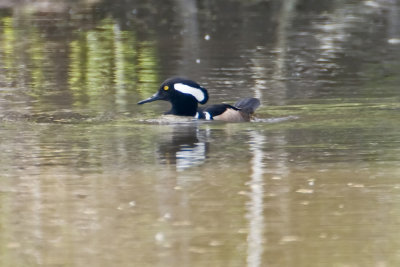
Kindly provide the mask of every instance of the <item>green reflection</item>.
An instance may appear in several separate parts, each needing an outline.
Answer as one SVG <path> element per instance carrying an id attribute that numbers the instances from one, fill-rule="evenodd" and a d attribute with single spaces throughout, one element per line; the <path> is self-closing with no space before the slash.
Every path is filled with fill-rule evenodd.
<path id="1" fill-rule="evenodd" d="M 9 16 L 0 18 L 2 31 L 0 40 L 2 65 L 4 69 L 4 80 L 11 85 L 10 87 L 17 90 L 15 95 L 22 96 L 28 96 L 29 99 L 36 100 L 34 105 L 43 111 L 45 105 L 50 104 L 52 109 L 57 108 L 58 103 L 50 103 L 47 98 L 50 94 L 59 93 L 62 86 L 63 80 L 58 71 L 60 67 L 55 68 L 56 65 L 63 65 L 59 58 L 60 50 L 58 43 L 47 39 L 40 24 L 31 23 L 33 15 L 23 10 L 14 13 Z M 57 59 L 56 63 L 53 59 Z"/>
<path id="2" fill-rule="evenodd" d="M 37 28 L 33 27 L 29 30 L 28 39 L 30 40 L 29 57 L 31 62 L 31 66 L 30 70 L 31 74 L 31 85 L 33 90 L 32 94 L 40 99 L 44 89 L 50 87 L 51 76 L 52 73 L 45 70 L 46 67 L 49 67 L 49 53 L 45 45 L 46 44 L 45 40 L 41 38 L 40 34 Z"/>
<path id="3" fill-rule="evenodd" d="M 115 36 L 114 40 L 115 46 L 115 92 L 116 102 L 118 105 L 126 107 L 130 103 L 127 103 L 127 90 L 131 89 L 136 87 L 136 86 L 137 52 L 135 48 L 136 42 L 136 38 L 134 32 L 121 31 L 118 27 L 114 27 L 114 32 Z"/>
<path id="4" fill-rule="evenodd" d="M 69 40 L 64 43 L 60 40 L 54 41 L 53 37 L 60 38 L 40 23 L 36 21 L 35 14 L 21 12 L 17 14 L 7 13 L 0 17 L 1 32 L 0 45 L 0 55 L 4 72 L 3 82 L 15 85 L 24 90 L 23 94 L 31 98 L 36 110 L 40 111 L 74 107 L 82 109 L 126 111 L 133 108 L 138 100 L 152 93 L 159 80 L 156 41 L 137 41 L 136 31 L 122 31 L 112 18 L 105 18 L 89 30 L 77 31 Z M 49 29 L 60 31 L 67 31 L 62 24 Z M 25 21 L 34 21 L 35 23 L 25 23 Z"/>
<path id="5" fill-rule="evenodd" d="M 86 71 L 87 57 L 86 38 L 86 34 L 81 34 L 78 40 L 75 40 L 70 43 L 70 53 L 69 58 L 70 56 L 69 77 L 69 84 L 70 88 L 73 92 L 75 99 L 75 104 L 81 105 L 87 102 L 87 97 L 86 90 L 84 90 L 83 86 L 86 82 Z"/>
<path id="6" fill-rule="evenodd" d="M 15 51 L 15 42 L 16 38 L 15 33 L 13 26 L 13 18 L 8 16 L 0 18 L 1 24 L 2 30 L 3 28 L 1 42 L 2 51 L 0 52 L 2 55 L 2 64 L 7 71 L 5 76 L 7 82 L 11 82 L 13 79 L 13 69 L 15 61 L 14 55 Z"/>
<path id="7" fill-rule="evenodd" d="M 88 104 L 103 110 L 108 104 L 112 109 L 123 110 L 127 110 L 130 103 L 129 96 L 136 91 L 137 82 L 143 83 L 140 92 L 146 87 L 149 91 L 154 89 L 153 84 L 158 82 L 156 51 L 154 42 L 145 42 L 139 45 L 134 32 L 123 31 L 116 25 L 112 19 L 108 18 L 103 20 L 97 28 L 88 31 L 79 35 L 77 40 L 72 41 L 69 45 L 70 49 L 69 78 L 68 82 L 74 96 L 75 105 L 82 106 Z"/>
<path id="8" fill-rule="evenodd" d="M 44 88 L 49 87 L 52 80 L 52 73 L 45 70 L 45 68 L 51 66 L 49 58 L 49 52 L 45 41 L 41 35 L 38 28 L 31 24 L 27 25 L 21 22 L 21 17 L 27 20 L 27 15 L 22 12 L 21 14 L 4 17 L 0 18 L 2 31 L 0 40 L 1 44 L 2 64 L 5 71 L 5 78 L 8 83 L 17 84 L 23 89 L 29 86 L 29 90 L 28 94 L 37 98 L 42 95 Z"/>
<path id="9" fill-rule="evenodd" d="M 113 89 L 113 77 L 114 62 L 113 53 L 114 49 L 113 44 L 113 39 L 112 20 L 106 19 L 99 25 L 98 30 L 91 30 L 86 33 L 87 47 L 87 63 L 86 67 L 88 91 L 90 95 L 101 95 Z"/>
<path id="10" fill-rule="evenodd" d="M 138 59 L 139 71 L 138 69 L 139 80 L 142 85 L 139 89 L 140 94 L 143 96 L 148 95 L 154 93 L 155 88 L 154 87 L 154 83 L 158 83 L 158 75 L 154 70 L 158 68 L 158 63 L 156 60 L 154 42 L 144 42 L 140 44 L 140 54 L 138 55 Z"/>

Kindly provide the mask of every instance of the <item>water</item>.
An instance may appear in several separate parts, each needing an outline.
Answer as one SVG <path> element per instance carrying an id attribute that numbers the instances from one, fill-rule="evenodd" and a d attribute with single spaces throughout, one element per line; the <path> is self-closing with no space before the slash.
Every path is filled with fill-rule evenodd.
<path id="1" fill-rule="evenodd" d="M 254 1 L 250 3 L 226 0 L 215 3 L 188 1 L 168 1 L 161 3 L 149 1 L 83 1 L 0 3 L 0 219 L 0 266 L 374 266 L 399 266 L 400 143 L 399 89 L 400 57 L 400 3 L 396 1 L 284 1 Z M 208 89 L 211 103 L 233 103 L 242 97 L 259 97 L 262 103 L 253 122 L 247 123 L 205 122 L 159 116 L 169 105 L 160 101 L 139 107 L 136 102 L 153 94 L 164 79 L 174 75 L 184 75 L 196 80 Z"/>

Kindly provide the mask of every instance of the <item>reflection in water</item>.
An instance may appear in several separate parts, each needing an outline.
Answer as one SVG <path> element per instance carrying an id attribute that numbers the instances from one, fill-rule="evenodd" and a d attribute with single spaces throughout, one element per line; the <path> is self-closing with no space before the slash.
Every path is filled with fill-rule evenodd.
<path id="1" fill-rule="evenodd" d="M 286 99 L 287 91 L 288 91 L 287 84 L 288 75 L 289 75 L 287 68 L 288 65 L 286 61 L 288 60 L 287 53 L 289 46 L 288 38 L 289 38 L 290 27 L 292 27 L 292 21 L 294 17 L 294 11 L 297 1 L 298 0 L 286 0 L 288 1 L 283 1 L 280 12 L 279 21 L 276 32 L 277 36 L 277 40 L 275 45 L 273 49 L 276 53 L 276 57 L 274 60 L 275 63 L 272 76 L 274 77 L 271 87 L 280 89 L 275 92 L 280 92 L 273 97 L 276 99 L 277 104 L 283 104 Z"/>
<path id="2" fill-rule="evenodd" d="M 247 253 L 247 266 L 254 267 L 262 266 L 262 258 L 264 242 L 264 231 L 265 227 L 263 215 L 263 211 L 264 207 L 263 202 L 264 197 L 263 162 L 264 154 L 263 149 L 263 145 L 265 142 L 265 136 L 255 131 L 250 133 L 250 150 L 253 155 L 251 162 L 251 179 L 248 184 L 250 188 L 250 200 L 247 207 L 248 209 L 246 216 L 249 222 L 249 231 L 247 239 L 248 244 Z"/>
<path id="3" fill-rule="evenodd" d="M 209 129 L 200 129 L 196 123 L 192 125 L 181 125 L 173 126 L 173 130 L 166 139 L 162 140 L 158 146 L 158 153 L 159 157 L 163 163 L 175 165 L 178 171 L 182 171 L 188 168 L 202 164 L 206 158 L 208 144 L 207 137 L 209 134 Z"/>
<path id="4" fill-rule="evenodd" d="M 131 112 L 135 106 L 131 104 L 153 91 L 159 83 L 159 61 L 157 57 L 156 44 L 152 38 L 137 40 L 136 31 L 121 30 L 120 25 L 113 19 L 107 16 L 100 20 L 94 19 L 95 14 L 90 12 L 80 16 L 71 9 L 59 10 L 60 14 L 47 13 L 39 14 L 20 11 L 27 7 L 18 6 L 15 12 L 0 12 L 0 42 L 2 63 L 0 75 L 1 79 L 1 85 L 14 88 L 13 96 L 17 101 L 7 101 L 6 104 L 14 105 L 16 110 L 33 108 L 32 112 L 38 112 L 63 109 L 88 109 L 94 112 L 108 111 L 113 112 Z M 68 28 L 62 18 L 67 17 L 70 10 L 73 14 Z M 87 21 L 90 16 L 93 20 Z"/>
<path id="5" fill-rule="evenodd" d="M 198 54 L 200 49 L 201 39 L 199 39 L 199 29 L 197 13 L 198 13 L 195 0 L 187 0 L 183 1 L 179 0 L 175 0 L 178 11 L 179 17 L 181 20 L 181 25 L 183 25 L 183 29 L 181 31 L 183 38 L 181 46 L 179 50 L 179 60 L 181 61 L 177 70 L 180 75 L 188 75 L 193 73 L 193 70 L 196 70 L 196 64 L 194 64 L 199 58 Z"/>
<path id="6" fill-rule="evenodd" d="M 96 28 L 79 34 L 77 40 L 70 41 L 70 49 L 69 84 L 74 94 L 75 102 L 78 107 L 83 107 L 89 105 L 102 110 L 106 109 L 111 110 L 124 111 L 128 111 L 134 101 L 130 102 L 131 94 L 130 90 L 135 90 L 138 94 L 145 95 L 149 94 L 149 91 L 154 91 L 155 85 L 158 85 L 157 62 L 153 42 L 141 42 L 136 41 L 135 34 L 123 31 L 109 19 L 104 19 Z M 110 97 L 104 99 L 104 95 L 109 95 Z"/>

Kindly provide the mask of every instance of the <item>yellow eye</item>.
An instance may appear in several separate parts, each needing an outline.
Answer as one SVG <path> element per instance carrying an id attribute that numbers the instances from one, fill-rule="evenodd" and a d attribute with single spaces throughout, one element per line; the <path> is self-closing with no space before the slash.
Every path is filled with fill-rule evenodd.
<path id="1" fill-rule="evenodd" d="M 169 90 L 169 86 L 167 85 L 166 85 L 162 88 L 166 91 Z"/>

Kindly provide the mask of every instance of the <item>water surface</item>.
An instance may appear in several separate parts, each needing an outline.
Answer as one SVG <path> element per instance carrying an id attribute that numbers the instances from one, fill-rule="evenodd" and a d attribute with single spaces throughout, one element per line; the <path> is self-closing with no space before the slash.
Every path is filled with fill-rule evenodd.
<path id="1" fill-rule="evenodd" d="M 150 1 L 83 1 L 2 3 L 0 14 L 0 216 L 0 266 L 272 266 L 399 266 L 400 188 L 400 105 L 399 101 L 400 67 L 400 3 L 396 1 L 257 1 L 247 2 L 225 0 L 214 3 L 191 1 L 166 1 L 161 3 Z M 259 97 L 263 103 L 252 123 L 233 123 L 201 122 L 188 119 L 172 120 L 159 115 L 169 108 L 167 103 L 153 103 L 137 107 L 136 102 L 153 94 L 164 79 L 174 75 L 183 75 L 196 80 L 209 90 L 210 103 L 233 103 L 241 97 Z"/>

